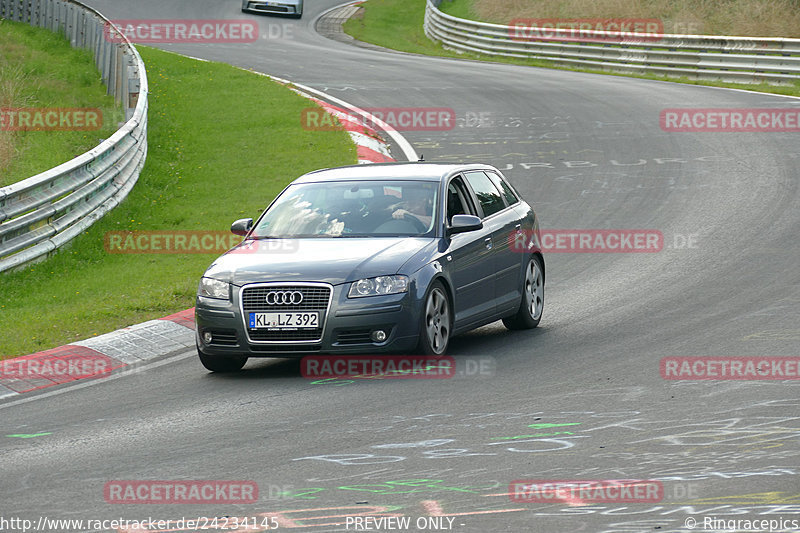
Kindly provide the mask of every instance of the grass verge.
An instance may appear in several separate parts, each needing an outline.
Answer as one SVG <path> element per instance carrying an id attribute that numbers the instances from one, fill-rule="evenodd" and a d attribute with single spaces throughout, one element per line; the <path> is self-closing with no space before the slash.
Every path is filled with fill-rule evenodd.
<path id="1" fill-rule="evenodd" d="M 220 63 L 203 62 L 145 47 L 138 47 L 146 65 L 151 90 L 148 126 L 149 153 L 141 177 L 127 199 L 70 245 L 44 262 L 2 275 L 2 298 L 0 302 L 0 359 L 54 347 L 192 307 L 199 277 L 218 254 L 108 254 L 104 247 L 104 234 L 113 231 L 177 230 L 227 231 L 233 219 L 256 216 L 291 179 L 313 169 L 356 163 L 356 150 L 345 131 L 308 131 L 301 129 L 301 111 L 312 103 L 267 78 Z"/>
<path id="2" fill-rule="evenodd" d="M 424 34 L 423 27 L 425 0 L 366 0 L 359 15 L 348 20 L 343 27 L 345 32 L 359 40 L 396 50 L 427 55 L 467 59 L 584 72 L 675 82 L 689 84 L 732 88 L 778 94 L 800 96 L 800 80 L 792 86 L 779 86 L 767 84 L 740 84 L 643 74 L 627 74 L 588 69 L 581 69 L 558 66 L 544 60 L 507 58 L 473 53 L 460 53 L 442 48 L 441 44 L 429 40 Z"/>
<path id="3" fill-rule="evenodd" d="M 102 111 L 103 128 L 91 131 L 5 131 L 0 126 L 0 187 L 11 184 L 52 168 L 91 149 L 118 129 L 118 124 L 123 118 L 122 111 L 116 107 L 113 98 L 108 96 L 90 52 L 73 48 L 63 37 L 47 30 L 0 19 L 0 108 L 98 108 Z"/>

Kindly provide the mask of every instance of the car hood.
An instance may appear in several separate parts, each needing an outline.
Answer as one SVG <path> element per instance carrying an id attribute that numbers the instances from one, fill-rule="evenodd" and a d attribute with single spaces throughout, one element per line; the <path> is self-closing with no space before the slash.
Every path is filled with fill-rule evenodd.
<path id="1" fill-rule="evenodd" d="M 239 285 L 257 282 L 286 281 L 313 281 L 326 282 L 334 285 L 372 276 L 395 274 L 404 263 L 434 240 L 430 238 L 414 238 L 410 237 L 396 238 L 385 237 L 381 238 L 319 238 L 246 240 L 217 259 L 207 270 L 204 276 Z"/>

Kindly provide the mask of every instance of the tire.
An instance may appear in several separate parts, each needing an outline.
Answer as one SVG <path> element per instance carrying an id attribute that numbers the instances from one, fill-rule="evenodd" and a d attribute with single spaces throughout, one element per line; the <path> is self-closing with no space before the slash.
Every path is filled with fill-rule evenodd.
<path id="1" fill-rule="evenodd" d="M 448 347 L 453 323 L 451 308 L 446 289 L 440 281 L 436 281 L 432 285 L 425 298 L 420 320 L 420 329 L 418 351 L 421 355 L 441 355 L 445 353 Z"/>
<path id="2" fill-rule="evenodd" d="M 504 325 L 511 330 L 531 329 L 537 327 L 543 314 L 544 306 L 544 276 L 541 261 L 538 256 L 531 256 L 526 266 L 522 287 L 522 296 L 519 309 L 514 316 L 503 318 Z"/>
<path id="3" fill-rule="evenodd" d="M 236 372 L 242 369 L 248 359 L 246 356 L 214 356 L 205 354 L 198 349 L 198 355 L 201 362 L 206 369 L 213 372 L 224 373 Z"/>

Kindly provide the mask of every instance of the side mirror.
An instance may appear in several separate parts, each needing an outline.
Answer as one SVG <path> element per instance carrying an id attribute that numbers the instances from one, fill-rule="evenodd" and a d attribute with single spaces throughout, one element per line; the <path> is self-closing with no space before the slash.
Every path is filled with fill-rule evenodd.
<path id="1" fill-rule="evenodd" d="M 461 215 L 453 215 L 451 224 L 448 228 L 448 234 L 454 234 L 468 232 L 478 230 L 483 228 L 483 224 L 479 217 L 472 215 L 459 214 Z"/>
<path id="2" fill-rule="evenodd" d="M 248 218 L 246 219 L 240 219 L 233 222 L 230 229 L 232 233 L 238 235 L 242 236 L 246 236 L 252 227 L 253 225 L 253 218 Z"/>

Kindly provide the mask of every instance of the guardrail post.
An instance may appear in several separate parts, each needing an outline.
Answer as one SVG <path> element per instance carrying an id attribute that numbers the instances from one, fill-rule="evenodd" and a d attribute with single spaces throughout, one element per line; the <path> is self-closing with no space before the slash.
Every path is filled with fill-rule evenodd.
<path id="1" fill-rule="evenodd" d="M 107 79 L 108 94 L 114 96 L 116 100 L 117 88 L 117 75 L 118 63 L 117 58 L 118 54 L 115 46 L 112 45 L 107 47 L 108 54 Z"/>
<path id="2" fill-rule="evenodd" d="M 34 26 L 34 25 L 38 27 L 40 25 L 40 21 L 41 11 L 40 6 L 37 2 L 36 4 L 31 6 L 31 16 L 30 25 Z"/>
<path id="3" fill-rule="evenodd" d="M 58 32 L 59 28 L 59 19 L 61 4 L 60 0 L 51 0 L 51 7 L 50 24 L 49 29 L 53 32 Z"/>

